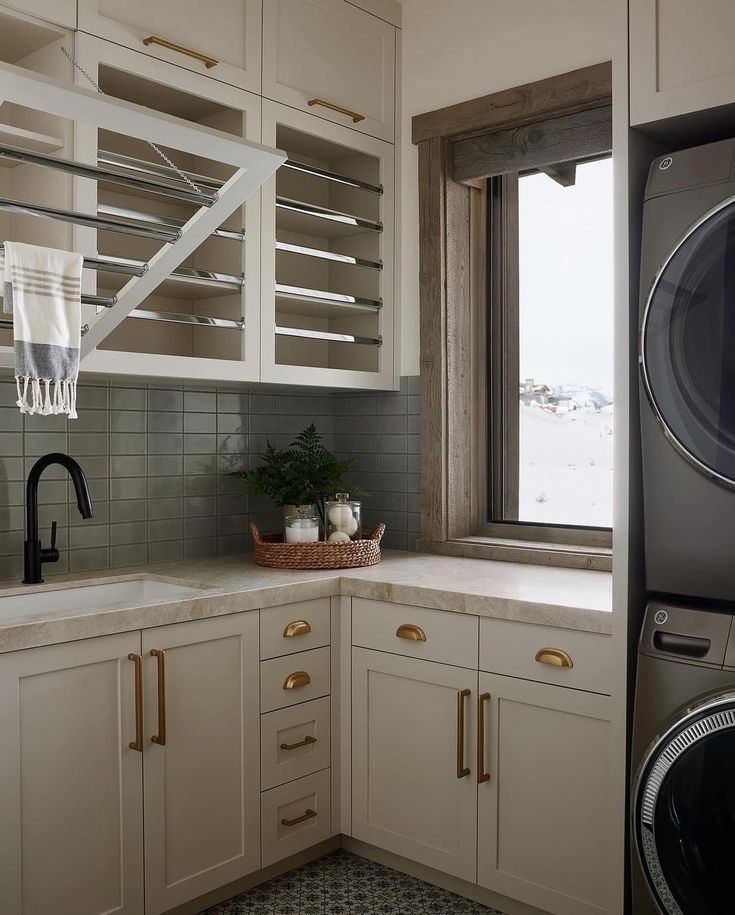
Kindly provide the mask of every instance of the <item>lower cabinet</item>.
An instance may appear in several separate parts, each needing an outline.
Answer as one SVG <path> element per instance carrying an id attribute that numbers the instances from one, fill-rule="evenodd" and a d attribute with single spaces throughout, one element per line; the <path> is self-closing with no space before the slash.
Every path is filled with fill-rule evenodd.
<path id="1" fill-rule="evenodd" d="M 244 613 L 146 630 L 115 635 L 0 655 L 0 912 L 7 915 L 156 915 L 260 868 L 258 614 Z"/>
<path id="2" fill-rule="evenodd" d="M 352 662 L 353 689 L 352 702 L 352 836 L 457 877 L 474 882 L 476 877 L 476 850 L 477 785 L 474 776 L 474 715 L 478 671 L 355 647 Z"/>
<path id="3" fill-rule="evenodd" d="M 589 915 L 606 912 L 607 898 L 608 777 L 609 757 L 609 698 L 603 695 L 480 672 L 479 688 L 481 707 L 480 723 L 485 777 L 478 786 L 478 884 L 556 915 Z"/>
<path id="4" fill-rule="evenodd" d="M 156 915 L 260 868 L 259 658 L 257 613 L 243 613 L 143 630 L 145 747 L 144 754 L 145 885 L 146 915 Z"/>
<path id="5" fill-rule="evenodd" d="M 136 739 L 135 690 L 135 666 L 127 656 L 140 657 L 140 632 L 134 632 L 0 655 L 0 905 L 3 915 L 140 915 L 143 911 L 143 791 L 141 754 L 128 747 Z"/>

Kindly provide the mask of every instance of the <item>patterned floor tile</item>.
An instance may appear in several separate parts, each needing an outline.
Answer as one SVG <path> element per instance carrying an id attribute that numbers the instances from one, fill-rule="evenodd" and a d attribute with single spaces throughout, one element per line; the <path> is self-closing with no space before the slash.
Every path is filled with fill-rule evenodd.
<path id="1" fill-rule="evenodd" d="M 379 864 L 340 850 L 308 864 L 205 911 L 200 915 L 504 915 L 499 912 Z"/>

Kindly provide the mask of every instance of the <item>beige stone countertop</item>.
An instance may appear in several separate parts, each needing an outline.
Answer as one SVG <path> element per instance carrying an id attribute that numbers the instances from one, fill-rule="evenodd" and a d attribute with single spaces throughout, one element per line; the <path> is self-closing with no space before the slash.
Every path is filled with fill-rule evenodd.
<path id="1" fill-rule="evenodd" d="M 0 652 L 156 626 L 340 594 L 489 617 L 604 633 L 611 633 L 611 574 L 602 572 L 384 550 L 382 563 L 368 568 L 326 571 L 289 571 L 258 567 L 251 556 L 226 557 L 57 576 L 47 574 L 45 585 L 27 587 L 11 581 L 0 584 Z M 116 602 L 90 608 L 47 609 L 41 612 L 13 607 L 13 598 L 30 594 L 142 577 L 194 586 L 199 593 L 165 603 Z"/>

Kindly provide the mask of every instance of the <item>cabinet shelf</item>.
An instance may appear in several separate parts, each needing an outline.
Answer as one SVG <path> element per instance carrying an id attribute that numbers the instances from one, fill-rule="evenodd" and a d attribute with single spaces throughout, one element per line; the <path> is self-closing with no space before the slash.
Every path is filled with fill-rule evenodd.
<path id="1" fill-rule="evenodd" d="M 383 306 L 381 301 L 322 290 L 276 283 L 275 292 L 277 300 L 289 302 L 289 312 L 307 314 L 323 317 L 339 316 L 352 309 L 373 313 L 379 310 Z"/>
<path id="2" fill-rule="evenodd" d="M 352 214 L 283 197 L 276 196 L 276 208 L 278 212 L 278 227 L 286 230 L 309 235 L 313 231 L 314 219 L 320 220 L 324 226 L 319 235 L 329 238 L 355 234 L 366 230 L 379 233 L 383 231 L 382 222 L 357 216 Z"/>
<path id="3" fill-rule="evenodd" d="M 6 144 L 12 146 L 19 146 L 31 152 L 49 153 L 58 151 L 64 148 L 65 144 L 64 139 L 0 123 L 0 144 Z M 0 157 L 0 168 L 13 168 L 21 164 L 18 160 Z"/>

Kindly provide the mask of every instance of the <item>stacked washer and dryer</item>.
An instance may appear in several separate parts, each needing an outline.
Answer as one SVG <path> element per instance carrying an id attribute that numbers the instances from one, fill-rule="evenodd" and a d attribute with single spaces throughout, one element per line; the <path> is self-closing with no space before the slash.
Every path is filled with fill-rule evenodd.
<path id="1" fill-rule="evenodd" d="M 735 911 L 735 553 L 735 139 L 663 156 L 652 163 L 645 196 L 641 271 L 640 360 L 646 585 L 651 598 L 646 610 L 638 654 L 633 743 L 632 814 L 634 915 L 732 915 Z"/>

